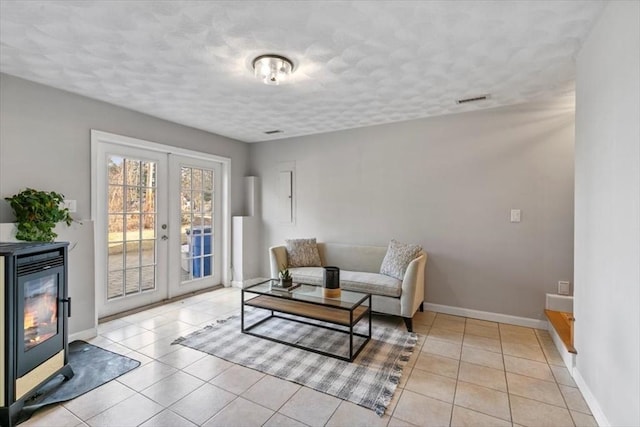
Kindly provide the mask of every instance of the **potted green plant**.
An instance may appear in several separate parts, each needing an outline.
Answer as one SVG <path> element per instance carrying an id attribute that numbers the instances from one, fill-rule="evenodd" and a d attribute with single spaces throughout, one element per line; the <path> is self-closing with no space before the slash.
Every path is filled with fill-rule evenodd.
<path id="1" fill-rule="evenodd" d="M 283 267 L 279 272 L 280 284 L 280 286 L 284 288 L 288 288 L 292 286 L 292 277 L 288 269 L 284 266 Z"/>
<path id="2" fill-rule="evenodd" d="M 13 209 L 17 223 L 17 228 L 16 239 L 26 241 L 50 242 L 54 241 L 57 235 L 53 230 L 57 223 L 64 222 L 69 226 L 73 221 L 67 208 L 62 207 L 64 200 L 64 195 L 54 192 L 41 191 L 28 188 L 19 193 L 10 197 L 5 198 Z"/>

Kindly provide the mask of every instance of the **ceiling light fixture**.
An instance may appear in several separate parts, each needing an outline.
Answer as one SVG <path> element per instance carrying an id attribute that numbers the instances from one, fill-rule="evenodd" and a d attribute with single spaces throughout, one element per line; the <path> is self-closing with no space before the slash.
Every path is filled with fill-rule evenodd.
<path id="1" fill-rule="evenodd" d="M 255 76 L 257 79 L 268 85 L 277 85 L 281 84 L 287 80 L 293 70 L 293 63 L 288 58 L 277 55 L 269 54 L 259 56 L 253 60 L 253 65 Z"/>

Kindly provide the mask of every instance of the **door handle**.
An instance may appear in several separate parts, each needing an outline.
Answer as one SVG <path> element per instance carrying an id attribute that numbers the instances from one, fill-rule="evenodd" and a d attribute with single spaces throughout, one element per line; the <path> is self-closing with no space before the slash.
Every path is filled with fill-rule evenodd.
<path id="1" fill-rule="evenodd" d="M 162 235 L 161 238 L 163 240 L 168 240 L 168 236 L 166 235 Z"/>

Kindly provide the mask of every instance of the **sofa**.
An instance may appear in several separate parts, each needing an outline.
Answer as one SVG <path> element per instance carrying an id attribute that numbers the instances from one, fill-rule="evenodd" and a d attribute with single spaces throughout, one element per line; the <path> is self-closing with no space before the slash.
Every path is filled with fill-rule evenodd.
<path id="1" fill-rule="evenodd" d="M 340 268 L 340 287 L 345 290 L 370 293 L 372 297 L 372 311 L 402 317 L 409 332 L 413 330 L 412 318 L 418 309 L 423 310 L 424 294 L 424 279 L 427 255 L 424 251 L 420 251 L 417 258 L 410 262 L 406 269 L 402 280 L 380 274 L 381 265 L 387 251 L 387 247 L 356 245 L 318 242 L 317 246 L 322 266 L 335 266 Z M 284 267 L 288 268 L 295 282 L 317 285 L 322 285 L 323 275 L 323 267 L 289 267 L 286 245 L 269 247 L 271 277 L 277 278 L 280 270 Z"/>

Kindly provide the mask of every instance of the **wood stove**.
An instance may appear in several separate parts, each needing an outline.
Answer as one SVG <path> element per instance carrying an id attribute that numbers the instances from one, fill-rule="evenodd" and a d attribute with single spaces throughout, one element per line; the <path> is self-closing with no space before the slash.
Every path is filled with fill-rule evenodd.
<path id="1" fill-rule="evenodd" d="M 67 294 L 67 242 L 54 243 L 0 243 L 0 303 L 3 325 L 0 329 L 0 399 L 0 424 L 8 426 L 12 425 L 25 401 L 35 393 L 40 385 L 59 374 L 63 374 L 68 379 L 74 375 L 68 364 L 68 329 L 67 320 L 70 315 L 70 299 Z"/>

